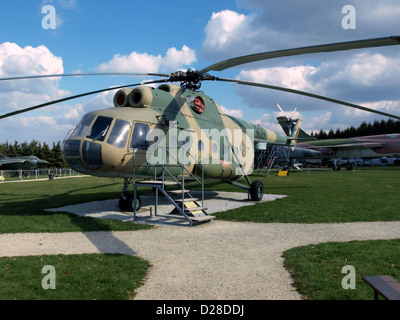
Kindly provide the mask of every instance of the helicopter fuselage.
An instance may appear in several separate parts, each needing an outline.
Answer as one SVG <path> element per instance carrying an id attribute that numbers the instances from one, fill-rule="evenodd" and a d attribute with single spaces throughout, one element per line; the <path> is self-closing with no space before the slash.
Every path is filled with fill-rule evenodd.
<path id="1" fill-rule="evenodd" d="M 288 144 L 288 138 L 275 132 L 225 114 L 214 100 L 201 92 L 167 84 L 163 84 L 157 88 L 143 86 L 132 89 L 120 89 L 114 96 L 114 108 L 98 110 L 87 113 L 63 143 L 63 157 L 70 167 L 79 172 L 96 176 L 126 178 L 132 178 L 134 165 L 137 179 L 149 179 L 160 173 L 161 166 L 165 166 L 177 176 L 182 172 L 179 165 L 183 165 L 195 175 L 201 175 L 199 168 L 204 171 L 204 177 L 227 180 L 235 180 L 251 172 L 254 158 L 254 143 L 258 141 L 283 145 Z"/>

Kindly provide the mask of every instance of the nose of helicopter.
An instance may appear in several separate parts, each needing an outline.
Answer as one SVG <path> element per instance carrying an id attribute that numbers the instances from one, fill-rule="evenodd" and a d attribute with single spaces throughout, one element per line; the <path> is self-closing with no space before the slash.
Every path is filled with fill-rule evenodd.
<path id="1" fill-rule="evenodd" d="M 124 161 L 128 149 L 128 139 L 131 126 L 130 122 L 125 120 L 115 118 L 114 114 L 109 110 L 95 111 L 85 115 L 81 121 L 67 138 L 63 142 L 62 154 L 65 162 L 73 169 L 79 172 L 85 173 L 89 173 L 93 175 L 104 176 L 115 173 L 125 164 Z M 138 141 L 132 137 L 131 143 Z"/>
<path id="2" fill-rule="evenodd" d="M 103 164 L 102 151 L 102 147 L 101 143 L 104 139 L 110 126 L 112 119 L 104 117 L 98 116 L 95 122 L 94 119 L 96 118 L 94 114 L 89 114 L 84 116 L 81 121 L 72 132 L 64 141 L 62 151 L 64 161 L 73 169 L 79 172 L 86 173 L 93 170 L 97 170 L 101 168 Z"/>
<path id="3" fill-rule="evenodd" d="M 100 144 L 82 139 L 68 139 L 64 141 L 62 153 L 64 161 L 73 169 L 79 172 L 86 173 L 90 171 L 99 169 L 103 166 L 102 153 L 102 147 Z"/>

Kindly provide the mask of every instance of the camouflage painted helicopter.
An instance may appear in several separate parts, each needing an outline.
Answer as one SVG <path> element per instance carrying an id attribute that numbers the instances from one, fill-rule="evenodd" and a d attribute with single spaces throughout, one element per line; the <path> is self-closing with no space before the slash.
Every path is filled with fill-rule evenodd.
<path id="1" fill-rule="evenodd" d="M 203 81 L 221 81 L 282 91 L 327 101 L 399 119 L 400 117 L 346 102 L 306 92 L 271 85 L 213 76 L 208 71 L 221 71 L 250 62 L 306 54 L 396 45 L 400 44 L 400 36 L 328 44 L 268 52 L 234 58 L 214 64 L 201 70 L 190 69 L 169 74 L 154 73 L 134 74 L 109 73 L 106 75 L 138 75 L 164 78 L 156 80 L 93 91 L 49 102 L 2 115 L 0 119 L 65 101 L 106 91 L 119 89 L 114 96 L 114 108 L 105 109 L 89 112 L 66 138 L 63 144 L 63 157 L 70 167 L 80 172 L 96 176 L 123 178 L 124 182 L 119 207 L 124 210 L 128 207 L 137 209 L 136 194 L 132 197 L 127 188 L 130 179 L 137 180 L 160 178 L 167 166 L 174 177 L 183 176 L 211 178 L 234 184 L 249 191 L 252 200 L 258 201 L 263 197 L 264 189 L 262 182 L 258 180 L 251 182 L 249 176 L 254 159 L 254 150 L 264 149 L 267 144 L 282 145 L 295 145 L 300 131 L 301 119 L 297 119 L 290 133 L 285 135 L 224 114 L 217 102 L 199 90 Z M 94 74 L 56 74 L 5 78 L 0 81 L 48 77 L 96 75 Z M 246 177 L 248 185 L 238 184 L 237 179 Z M 162 84 L 155 88 L 147 85 Z"/>

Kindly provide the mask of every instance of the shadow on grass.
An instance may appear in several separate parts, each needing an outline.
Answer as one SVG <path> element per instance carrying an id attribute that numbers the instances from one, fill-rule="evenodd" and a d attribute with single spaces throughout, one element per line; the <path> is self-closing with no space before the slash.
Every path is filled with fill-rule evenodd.
<path id="1" fill-rule="evenodd" d="M 117 186 L 120 187 L 121 183 L 115 183 L 106 185 L 89 185 L 85 183 L 80 187 L 75 189 L 73 185 L 57 189 L 57 185 L 38 185 L 39 188 L 28 190 L 25 185 L 19 190 L 17 186 L 12 186 L 8 192 L 3 192 L 0 196 L 0 233 L 35 232 L 62 232 L 85 231 L 125 231 L 149 228 L 149 226 L 123 222 L 110 219 L 98 219 L 87 217 L 79 217 L 73 214 L 58 212 L 56 213 L 44 211 L 46 209 L 55 208 L 69 205 L 101 200 L 116 199 L 119 197 L 119 191 L 113 191 Z M 50 190 L 45 188 L 47 186 L 54 188 L 54 190 Z"/>

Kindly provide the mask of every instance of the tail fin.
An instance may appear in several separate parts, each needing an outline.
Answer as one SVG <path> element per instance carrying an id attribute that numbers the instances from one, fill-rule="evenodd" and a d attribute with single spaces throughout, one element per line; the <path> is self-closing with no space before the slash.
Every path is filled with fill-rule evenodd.
<path id="1" fill-rule="evenodd" d="M 278 122 L 281 126 L 285 133 L 289 138 L 291 140 L 290 145 L 294 145 L 299 141 L 306 141 L 315 140 L 315 138 L 309 135 L 300 128 L 302 121 L 302 119 L 288 119 L 288 118 L 284 116 L 279 116 L 281 117 L 277 117 Z"/>

